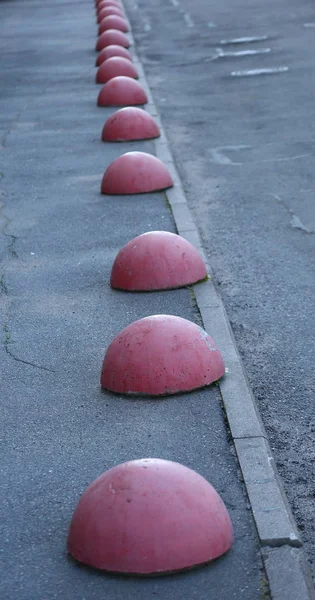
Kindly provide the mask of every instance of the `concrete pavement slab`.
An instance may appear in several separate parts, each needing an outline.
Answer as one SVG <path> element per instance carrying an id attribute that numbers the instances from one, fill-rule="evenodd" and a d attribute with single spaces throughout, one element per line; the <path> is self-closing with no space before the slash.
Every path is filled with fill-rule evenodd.
<path id="1" fill-rule="evenodd" d="M 304 552 L 296 548 L 283 547 L 281 548 L 268 548 L 264 549 L 265 564 L 270 584 L 273 590 L 273 599 L 286 597 L 289 600 L 298 598 L 301 600 L 315 599 L 315 594 L 311 579 L 309 576 L 309 569 L 306 561 Z"/>

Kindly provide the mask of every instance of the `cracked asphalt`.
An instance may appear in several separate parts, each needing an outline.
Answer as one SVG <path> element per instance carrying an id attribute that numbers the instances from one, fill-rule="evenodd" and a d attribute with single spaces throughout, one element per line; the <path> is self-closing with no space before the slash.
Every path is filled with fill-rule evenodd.
<path id="1" fill-rule="evenodd" d="M 99 140 L 103 123 L 114 110 L 96 107 L 98 87 L 94 84 L 96 27 L 92 0 L 32 0 L 0 1 L 0 123 L 1 199 L 0 228 L 1 291 L 0 310 L 2 332 L 1 361 L 0 483 L 3 500 L 0 507 L 1 527 L 1 599 L 8 600 L 98 599 L 106 596 L 115 599 L 154 598 L 181 600 L 208 600 L 210 594 L 218 600 L 268 598 L 268 591 L 256 531 L 222 410 L 220 393 L 217 387 L 160 400 L 131 399 L 100 392 L 99 379 L 104 351 L 114 336 L 130 322 L 150 314 L 169 313 L 200 321 L 192 297 L 187 289 L 151 294 L 125 294 L 111 289 L 108 282 L 112 263 L 119 248 L 133 237 L 149 230 L 163 229 L 175 231 L 164 193 L 125 197 L 101 196 L 100 182 L 106 166 L 123 151 L 136 149 L 153 152 L 152 142 L 118 145 L 104 144 Z M 225 501 L 232 519 L 236 540 L 231 552 L 208 567 L 163 579 L 139 579 L 105 575 L 79 566 L 66 555 L 66 539 L 71 516 L 82 491 L 106 469 L 125 460 L 151 456 L 174 460 L 193 468 L 210 480 Z"/>
<path id="2" fill-rule="evenodd" d="M 314 328 L 315 294 L 314 116 L 315 48 L 315 5 L 307 0 L 258 0 L 254 3 L 244 0 L 197 0 L 193 3 L 183 0 L 125 0 L 137 46 L 177 164 L 221 294 L 265 425 L 284 486 L 308 552 L 314 574 L 315 546 L 314 499 L 315 495 L 315 453 L 314 366 L 315 344 Z"/>

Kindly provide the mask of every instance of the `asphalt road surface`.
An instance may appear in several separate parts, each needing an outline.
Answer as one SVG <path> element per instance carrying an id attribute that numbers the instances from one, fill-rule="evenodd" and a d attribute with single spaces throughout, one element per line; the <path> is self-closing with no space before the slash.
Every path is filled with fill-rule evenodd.
<path id="1" fill-rule="evenodd" d="M 126 5 L 141 59 L 164 124 L 185 188 L 236 337 L 288 497 L 312 563 L 315 559 L 314 480 L 315 452 L 315 384 L 314 365 L 315 347 L 314 324 L 315 298 L 315 204 L 314 200 L 315 156 L 314 140 L 315 126 L 315 5 L 307 0 L 211 0 L 150 0 L 127 0 Z"/>
<path id="2" fill-rule="evenodd" d="M 113 337 L 130 322 L 150 314 L 171 313 L 199 321 L 188 289 L 150 294 L 125 294 L 111 289 L 108 282 L 113 261 L 119 248 L 133 237 L 151 229 L 175 230 L 163 193 L 121 197 L 105 197 L 100 194 L 101 177 L 112 159 L 131 149 L 154 151 L 153 143 L 123 144 L 103 144 L 100 140 L 102 126 L 113 110 L 96 107 L 95 62 L 96 25 L 93 1 L 41 0 L 0 2 L 0 115 L 1 207 L 0 222 L 1 295 L 0 306 L 2 337 L 0 348 L 1 377 L 0 464 L 1 509 L 1 600 L 101 600 L 127 600 L 152 598 L 182 600 L 257 600 L 268 595 L 257 536 L 226 425 L 217 386 L 163 400 L 128 399 L 100 391 L 99 378 L 104 352 Z M 82 491 L 107 468 L 126 460 L 150 456 L 175 460 L 195 469 L 211 481 L 226 503 L 234 525 L 236 541 L 231 551 L 211 566 L 171 577 L 138 579 L 109 576 L 83 568 L 66 556 L 66 539 L 71 516 Z"/>

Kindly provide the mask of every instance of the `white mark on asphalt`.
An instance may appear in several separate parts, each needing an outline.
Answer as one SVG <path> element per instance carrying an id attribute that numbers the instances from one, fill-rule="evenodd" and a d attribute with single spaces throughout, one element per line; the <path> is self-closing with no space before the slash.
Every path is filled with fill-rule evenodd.
<path id="1" fill-rule="evenodd" d="M 183 15 L 183 18 L 187 26 L 190 28 L 194 27 L 194 23 L 190 15 L 181 8 L 179 0 L 170 0 L 170 2 L 174 7 L 178 8 L 179 12 L 179 13 Z"/>
<path id="2" fill-rule="evenodd" d="M 305 23 L 304 22 L 303 27 L 308 28 L 314 28 L 315 26 L 315 22 L 307 22 L 309 23 Z"/>
<path id="3" fill-rule="evenodd" d="M 151 25 L 149 18 L 145 17 L 144 20 L 144 31 L 147 32 L 151 31 L 152 28 Z"/>
<path id="4" fill-rule="evenodd" d="M 286 66 L 279 66 L 281 67 L 265 68 L 248 70 L 244 70 L 236 71 L 231 72 L 231 76 L 235 77 L 239 77 L 258 76 L 263 75 L 276 74 L 286 72 L 290 69 Z"/>
<path id="5" fill-rule="evenodd" d="M 218 147 L 210 150 L 212 158 L 212 162 L 221 165 L 239 165 L 244 164 L 241 162 L 233 162 L 229 157 L 225 155 L 224 151 L 235 151 L 247 149 L 251 149 L 251 146 L 243 145 L 238 145 L 236 146 L 228 146 Z"/>
<path id="6" fill-rule="evenodd" d="M 231 57 L 240 57 L 253 55 L 266 54 L 271 52 L 271 48 L 261 48 L 256 50 L 248 49 L 250 50 L 236 51 L 235 52 L 231 51 L 224 52 L 222 48 L 218 47 L 214 49 L 214 56 L 209 59 L 205 59 L 205 62 L 214 61 L 220 58 Z"/>
<path id="7" fill-rule="evenodd" d="M 236 44 L 251 43 L 255 42 L 264 41 L 268 39 L 268 35 L 264 35 L 264 36 L 251 37 L 233 38 L 235 39 L 225 40 L 221 40 L 220 43 L 222 45 Z"/>
<path id="8" fill-rule="evenodd" d="M 222 49 L 220 54 L 219 57 L 241 57 L 245 56 L 258 55 L 267 54 L 271 52 L 271 48 L 260 48 L 262 49 L 252 50 L 247 50 L 232 52 L 222 52 Z"/>
<path id="9" fill-rule="evenodd" d="M 221 150 L 215 149 L 211 149 L 211 154 L 214 162 L 217 164 L 223 165 L 232 164 L 232 162 L 228 157 L 223 154 Z"/>
<path id="10" fill-rule="evenodd" d="M 294 213 L 291 218 L 291 223 L 290 223 L 293 228 L 300 229 L 307 233 L 313 233 L 313 230 L 305 226 L 299 218 Z"/>
<path id="11" fill-rule="evenodd" d="M 290 225 L 294 228 L 299 229 L 309 234 L 310 233 L 314 233 L 314 230 L 305 226 L 298 216 L 288 207 L 284 201 L 279 195 L 272 193 L 271 192 L 271 196 L 277 200 L 288 212 L 291 216 Z"/>
<path id="12" fill-rule="evenodd" d="M 280 196 L 276 194 L 272 193 L 270 195 L 275 198 L 278 202 L 282 203 L 282 200 Z"/>
<path id="13" fill-rule="evenodd" d="M 300 155 L 296 155 L 287 157 L 281 157 L 275 158 L 265 159 L 258 161 L 253 161 L 259 163 L 278 162 L 284 162 L 294 160 L 296 160 L 310 156 L 309 154 L 304 154 Z"/>
<path id="14" fill-rule="evenodd" d="M 188 13 L 184 12 L 183 13 L 183 17 L 187 26 L 190 28 L 194 27 L 194 23 L 191 17 Z"/>
<path id="15" fill-rule="evenodd" d="M 222 49 L 220 48 L 214 48 L 214 56 L 208 59 L 205 59 L 206 62 L 211 61 L 209 62 L 214 61 L 223 56 L 224 56 L 224 53 Z"/>
<path id="16" fill-rule="evenodd" d="M 243 161 L 239 161 L 237 162 L 233 161 L 226 155 L 226 151 L 236 152 L 242 150 L 250 150 L 253 146 L 243 145 L 237 145 L 235 146 L 226 146 L 218 147 L 210 149 L 211 157 L 211 162 L 221 165 L 230 165 L 239 166 L 245 163 Z M 256 164 L 278 162 L 284 162 L 301 159 L 310 156 L 309 154 L 304 154 L 302 155 L 298 155 L 287 157 L 280 157 L 276 158 L 264 159 L 257 161 L 249 161 L 253 164 Z M 279 202 L 281 199 L 272 194 Z"/>

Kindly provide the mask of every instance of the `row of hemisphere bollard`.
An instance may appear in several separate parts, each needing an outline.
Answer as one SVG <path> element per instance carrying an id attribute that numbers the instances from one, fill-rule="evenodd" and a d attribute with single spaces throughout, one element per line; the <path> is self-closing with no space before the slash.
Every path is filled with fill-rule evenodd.
<path id="1" fill-rule="evenodd" d="M 157 458 L 146 458 L 117 465 L 104 473 L 85 490 L 74 512 L 68 537 L 68 551 L 78 561 L 101 570 L 131 574 L 158 574 L 178 571 L 209 562 L 227 552 L 233 543 L 233 529 L 227 509 L 215 489 L 198 473 L 178 463 Z M 221 378 L 225 371 L 222 357 L 212 338 L 200 327 L 194 323 L 176 316 L 158 314 L 131 323 L 114 338 L 106 351 L 101 372 L 101 387 L 114 393 L 153 397 L 162 397 L 189 391 L 209 385 Z M 105 143 L 152 139 L 160 136 L 160 130 L 154 119 L 141 107 L 149 101 L 146 92 L 137 80 L 138 74 L 129 51 L 128 24 L 119 0 L 95 0 L 98 26 L 96 83 L 103 84 L 97 99 L 97 105 L 121 107 L 105 122 L 101 137 Z M 149 231 L 131 240 L 120 250 L 113 264 L 110 281 L 112 287 L 119 290 L 143 292 L 174 289 L 201 282 L 207 278 L 206 266 L 197 250 L 181 236 L 165 231 Z M 104 174 L 101 185 L 102 194 L 133 194 L 163 190 L 173 186 L 172 177 L 163 163 L 153 155 L 143 152 L 130 152 L 122 155 L 111 163 Z"/>

